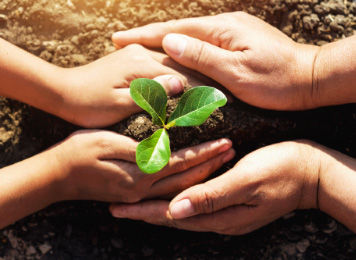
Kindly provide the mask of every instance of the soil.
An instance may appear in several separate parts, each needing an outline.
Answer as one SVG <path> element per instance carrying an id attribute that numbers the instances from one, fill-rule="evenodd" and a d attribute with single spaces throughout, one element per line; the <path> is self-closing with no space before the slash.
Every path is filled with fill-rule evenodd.
<path id="1" fill-rule="evenodd" d="M 93 202 L 67 202 L 57 204 L 18 222 L 0 232 L 0 260 L 8 259 L 139 259 L 144 257 L 158 259 L 356 259 L 356 235 L 326 215 L 315 211 L 294 212 L 260 230 L 247 235 L 236 237 L 180 231 L 126 220 L 115 220 L 109 215 L 106 204 Z M 321 45 L 353 34 L 356 29 L 356 2 L 349 0 L 272 0 L 268 1 L 204 0 L 169 0 L 163 1 L 131 0 L 60 0 L 56 1 L 38 0 L 1 0 L 0 5 L 0 36 L 47 61 L 60 66 L 69 67 L 85 64 L 114 51 L 110 39 L 112 32 L 158 21 L 244 10 L 261 18 L 277 27 L 298 42 Z M 290 139 L 305 138 L 314 140 L 356 158 L 356 105 L 352 104 L 301 112 L 277 112 L 260 110 L 236 100 L 219 110 L 202 126 L 194 128 L 174 128 L 170 132 L 174 149 L 224 136 L 231 138 L 238 153 L 236 160 L 254 149 L 272 143 Z M 29 157 L 49 147 L 79 128 L 62 120 L 15 101 L 0 98 L 0 168 Z M 140 140 L 150 134 L 154 129 L 148 116 L 142 112 L 110 128 Z M 171 110 L 176 102 L 176 97 L 169 100 Z"/>

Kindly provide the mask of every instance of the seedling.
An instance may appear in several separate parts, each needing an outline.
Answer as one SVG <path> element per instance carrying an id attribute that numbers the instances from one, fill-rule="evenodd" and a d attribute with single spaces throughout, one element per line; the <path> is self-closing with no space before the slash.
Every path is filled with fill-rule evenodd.
<path id="1" fill-rule="evenodd" d="M 130 85 L 130 94 L 136 104 L 149 113 L 152 117 L 153 123 L 163 127 L 158 130 L 150 137 L 140 142 L 136 150 L 136 161 L 139 168 L 146 174 L 152 174 L 159 171 L 168 164 L 171 154 L 169 137 L 167 130 L 176 126 L 186 127 L 191 126 L 198 126 L 204 123 L 216 108 L 226 105 L 227 99 L 223 93 L 215 88 L 204 86 L 192 88 L 182 95 L 175 110 L 170 116 L 167 122 L 166 117 L 167 95 L 163 87 L 157 81 L 141 78 L 132 81 Z"/>

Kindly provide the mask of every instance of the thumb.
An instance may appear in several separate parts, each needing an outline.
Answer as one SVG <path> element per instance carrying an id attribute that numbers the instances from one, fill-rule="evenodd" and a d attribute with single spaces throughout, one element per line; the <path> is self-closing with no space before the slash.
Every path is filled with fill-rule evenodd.
<path id="1" fill-rule="evenodd" d="M 155 78 L 153 79 L 162 85 L 165 89 L 168 96 L 173 96 L 178 94 L 184 90 L 184 87 L 186 83 L 186 81 L 178 76 L 174 75 L 163 75 Z"/>
<path id="2" fill-rule="evenodd" d="M 187 67 L 195 70 L 211 78 L 224 85 L 226 79 L 226 75 L 229 70 L 231 62 L 229 62 L 233 53 L 204 41 L 181 34 L 175 34 L 171 33 L 164 37 L 162 45 L 168 55 L 177 62 Z"/>
<path id="3" fill-rule="evenodd" d="M 233 172 L 227 172 L 227 173 L 205 183 L 194 186 L 184 191 L 175 197 L 170 204 L 169 208 L 171 216 L 175 219 L 181 219 L 201 214 L 209 214 L 233 205 L 241 203 L 242 197 L 240 193 L 239 188 L 231 173 Z"/>

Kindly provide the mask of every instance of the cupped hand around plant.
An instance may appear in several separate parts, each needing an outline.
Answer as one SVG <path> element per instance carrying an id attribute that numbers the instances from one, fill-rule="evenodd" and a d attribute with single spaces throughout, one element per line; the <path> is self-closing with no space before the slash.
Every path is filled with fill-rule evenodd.
<path id="1" fill-rule="evenodd" d="M 64 87 L 60 90 L 63 102 L 56 114 L 70 122 L 86 127 L 101 127 L 113 124 L 141 110 L 133 101 L 130 96 L 129 89 L 130 82 L 134 79 L 144 77 L 154 79 L 162 84 L 170 95 L 174 95 L 182 91 L 186 80 L 184 76 L 173 69 L 161 64 L 168 59 L 166 55 L 156 52 L 148 50 L 137 44 L 133 44 L 119 51 L 115 52 L 87 65 L 75 68 L 64 69 L 63 79 Z"/>
<path id="2" fill-rule="evenodd" d="M 313 66 L 319 47 L 299 44 L 296 43 L 274 27 L 255 17 L 242 12 L 234 12 L 208 17 L 192 18 L 153 24 L 130 30 L 113 34 L 113 40 L 117 47 L 122 47 L 132 43 L 139 43 L 151 47 L 163 47 L 167 54 L 177 62 L 192 69 L 196 70 L 214 79 L 223 85 L 238 98 L 252 105 L 267 109 L 284 110 L 300 110 L 318 106 L 317 93 L 312 91 L 312 82 Z"/>
<path id="3" fill-rule="evenodd" d="M 231 148 L 231 142 L 227 139 L 222 139 L 205 143 L 173 153 L 167 166 L 161 171 L 154 175 L 145 175 L 140 171 L 135 162 L 135 154 L 138 143 L 130 138 L 109 131 L 89 130 L 84 130 L 75 133 L 59 144 L 47 151 L 51 154 L 52 164 L 57 166 L 48 178 L 55 178 L 53 191 L 57 200 L 94 200 L 112 202 L 136 202 L 142 199 L 174 194 L 205 179 L 223 164 L 234 157 L 234 152 Z"/>
<path id="4" fill-rule="evenodd" d="M 216 178 L 189 188 L 175 197 L 171 202 L 162 200 L 148 201 L 130 205 L 111 205 L 112 216 L 142 220 L 153 224 L 164 225 L 195 231 L 205 231 L 236 235 L 250 232 L 271 222 L 296 209 L 317 208 L 317 188 L 318 184 L 321 148 L 314 143 L 302 141 L 275 144 L 258 150 L 241 159 L 231 170 Z"/>

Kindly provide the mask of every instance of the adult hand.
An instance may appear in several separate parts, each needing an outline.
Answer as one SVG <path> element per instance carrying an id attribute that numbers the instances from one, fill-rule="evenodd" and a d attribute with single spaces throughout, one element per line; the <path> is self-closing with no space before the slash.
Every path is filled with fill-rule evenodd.
<path id="1" fill-rule="evenodd" d="M 75 199 L 80 200 L 95 200 L 113 202 L 136 202 L 142 199 L 174 194 L 203 180 L 223 164 L 234 157 L 234 152 L 231 148 L 231 142 L 227 139 L 222 139 L 205 143 L 173 153 L 169 164 L 161 171 L 152 175 L 147 175 L 141 172 L 136 164 L 135 157 L 137 142 L 127 137 L 108 131 L 87 130 L 77 132 L 55 147 L 51 149 L 57 159 L 57 165 L 59 165 L 57 180 L 58 186 L 55 190 L 60 190 L 61 200 Z"/>
<path id="2" fill-rule="evenodd" d="M 62 91 L 63 100 L 62 111 L 59 112 L 64 119 L 82 126 L 89 127 L 99 127 L 109 125 L 117 122 L 141 110 L 130 97 L 129 88 L 130 82 L 136 78 L 153 78 L 164 86 L 168 95 L 175 95 L 182 91 L 186 80 L 184 76 L 173 69 L 162 64 L 167 59 L 166 55 L 156 52 L 148 50 L 137 44 L 128 46 L 121 50 L 113 53 L 85 66 L 70 69 L 66 69 L 66 75 L 68 79 L 66 86 Z"/>
<path id="3" fill-rule="evenodd" d="M 165 225 L 195 231 L 211 231 L 223 234 L 244 234 L 263 226 L 296 209 L 317 208 L 317 191 L 320 161 L 319 157 L 320 151 L 315 144 L 302 141 L 297 142 L 286 142 L 273 145 L 260 149 L 248 155 L 236 164 L 236 166 L 224 174 L 214 179 L 187 189 L 175 197 L 171 202 L 165 201 L 148 201 L 130 205 L 112 205 L 110 209 L 114 217 L 142 220 L 152 224 Z"/>
<path id="4" fill-rule="evenodd" d="M 234 12 L 208 17 L 192 18 L 153 24 L 122 32 L 118 32 L 113 35 L 113 40 L 117 47 L 122 47 L 132 43 L 139 43 L 151 47 L 163 47 L 167 54 L 177 62 L 192 69 L 196 70 L 214 79 L 223 85 L 237 97 L 252 105 L 267 109 L 284 110 L 300 110 L 318 106 L 319 89 L 313 90 L 313 65 L 320 47 L 297 44 L 277 29 L 257 18 L 242 12 Z"/>

